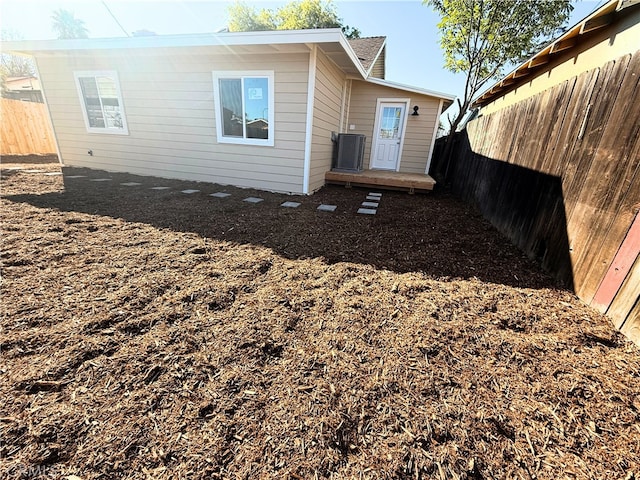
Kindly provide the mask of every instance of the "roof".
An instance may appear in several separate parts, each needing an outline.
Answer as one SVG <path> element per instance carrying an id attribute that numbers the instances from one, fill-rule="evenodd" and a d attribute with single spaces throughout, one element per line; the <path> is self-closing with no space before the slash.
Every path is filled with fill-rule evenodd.
<path id="1" fill-rule="evenodd" d="M 374 37 L 368 37 L 353 39 L 349 39 L 348 42 L 366 71 L 369 72 L 381 53 L 386 41 L 386 37 L 382 36 L 376 36 Z"/>
<path id="2" fill-rule="evenodd" d="M 480 107 L 489 103 L 504 95 L 543 70 L 542 67 L 556 58 L 557 54 L 561 52 L 565 53 L 573 49 L 577 49 L 591 34 L 612 23 L 622 15 L 621 10 L 640 3 L 640 0 L 610 0 L 604 5 L 567 30 L 563 35 L 556 39 L 478 96 L 472 105 L 474 107 Z"/>
<path id="3" fill-rule="evenodd" d="M 236 54 L 264 53 L 264 48 L 270 49 L 275 53 L 287 53 L 297 51 L 302 47 L 308 50 L 308 45 L 318 45 L 329 58 L 350 77 L 369 81 L 370 70 L 384 48 L 386 37 L 373 37 L 361 39 L 353 44 L 354 40 L 349 41 L 344 35 L 340 28 L 326 29 L 232 32 L 179 35 L 165 35 L 134 37 L 21 41 L 3 42 L 3 52 L 8 53 L 31 55 L 58 55 L 62 52 L 72 51 L 91 55 L 93 51 L 127 49 L 141 50 L 159 48 L 164 50 L 181 47 L 202 48 L 219 47 L 226 48 L 233 47 Z M 455 96 L 389 82 L 383 82 L 386 86 L 452 100 Z M 377 46 L 378 51 L 373 54 Z"/>
<path id="4" fill-rule="evenodd" d="M 292 50 L 286 48 L 298 45 L 318 44 L 337 65 L 350 75 L 366 78 L 367 74 L 340 28 L 327 29 L 233 32 L 178 35 L 165 35 L 134 37 L 75 39 L 3 42 L 3 51 L 17 54 L 38 55 L 52 55 L 62 51 L 84 51 L 101 50 L 169 48 L 190 47 L 235 47 L 239 53 L 252 53 L 251 48 L 257 46 L 269 48 L 276 53 L 286 53 Z"/>
<path id="5" fill-rule="evenodd" d="M 36 77 L 32 76 L 21 76 L 19 77 L 6 77 L 5 84 L 7 90 L 11 91 L 34 90 L 40 90 L 40 85 L 39 81 Z"/>

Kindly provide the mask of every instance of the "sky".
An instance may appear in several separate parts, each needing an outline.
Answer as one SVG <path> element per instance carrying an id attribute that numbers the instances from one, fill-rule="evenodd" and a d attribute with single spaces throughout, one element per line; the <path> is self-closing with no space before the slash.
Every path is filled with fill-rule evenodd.
<path id="1" fill-rule="evenodd" d="M 0 5 L 0 28 L 18 35 L 27 40 L 54 39 L 55 35 L 51 28 L 51 15 L 54 10 L 61 8 L 72 11 L 76 17 L 84 20 L 91 38 L 120 37 L 137 30 L 145 29 L 160 34 L 180 34 L 213 32 L 226 26 L 228 17 L 227 8 L 233 3 L 228 1 L 136 0 L 84 0 L 80 1 L 54 0 L 1 0 Z M 399 0 L 393 1 L 371 0 L 333 0 L 343 24 L 358 28 L 363 36 L 387 36 L 387 63 L 386 80 L 458 96 L 463 94 L 465 77 L 461 74 L 453 74 L 443 68 L 444 58 L 439 45 L 438 16 L 419 0 Z M 570 24 L 575 24 L 605 2 L 605 0 L 584 0 L 575 2 Z M 261 8 L 276 8 L 289 2 L 246 0 L 245 3 Z"/>

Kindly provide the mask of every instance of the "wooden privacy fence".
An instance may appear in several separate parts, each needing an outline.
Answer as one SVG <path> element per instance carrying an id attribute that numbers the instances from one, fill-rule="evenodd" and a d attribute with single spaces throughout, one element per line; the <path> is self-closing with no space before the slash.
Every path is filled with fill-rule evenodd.
<path id="1" fill-rule="evenodd" d="M 455 192 L 476 204 L 491 222 L 529 255 L 536 258 L 561 281 L 573 289 L 582 300 L 610 316 L 616 326 L 640 344 L 640 168 L 640 51 L 632 56 L 628 55 L 566 81 L 521 102 L 470 122 L 466 130 L 458 135 L 448 177 Z"/>
<path id="2" fill-rule="evenodd" d="M 0 155 L 52 154 L 56 152 L 56 148 L 53 133 L 49 121 L 46 105 L 42 103 L 26 102 L 4 98 L 0 98 L 0 110 L 1 114 L 0 129 Z"/>

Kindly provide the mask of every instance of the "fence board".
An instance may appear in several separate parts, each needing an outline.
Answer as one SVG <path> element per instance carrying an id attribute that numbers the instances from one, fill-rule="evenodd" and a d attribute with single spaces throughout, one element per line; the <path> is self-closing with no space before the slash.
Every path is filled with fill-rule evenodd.
<path id="1" fill-rule="evenodd" d="M 623 282 L 631 270 L 633 264 L 640 254 L 640 214 L 637 214 L 633 223 L 603 280 L 591 304 L 595 308 L 599 309 L 603 313 L 607 310 L 607 306 L 611 305 Z M 640 287 L 640 278 L 637 283 Z"/>
<path id="2" fill-rule="evenodd" d="M 52 154 L 56 152 L 56 148 L 53 133 L 50 126 L 46 105 L 42 103 L 28 102 L 4 98 L 0 98 L 0 110 L 1 114 L 0 127 L 0 155 Z"/>
<path id="3" fill-rule="evenodd" d="M 640 255 L 639 255 L 631 271 L 619 292 L 614 299 L 607 313 L 614 321 L 615 325 L 630 338 L 640 345 Z"/>
<path id="4" fill-rule="evenodd" d="M 569 201 L 566 204 L 566 215 L 570 225 L 574 218 L 574 209 L 579 206 L 578 200 L 580 192 L 589 174 L 596 151 L 602 137 L 603 131 L 613 107 L 628 61 L 628 57 L 624 57 L 619 61 L 609 61 L 601 68 L 593 91 L 588 103 L 584 105 L 585 111 L 584 117 L 587 113 L 588 104 L 593 105 L 588 112 L 587 120 L 585 124 L 583 137 L 577 141 L 570 155 L 569 166 L 565 172 L 563 184 L 566 197 Z M 577 138 L 580 134 L 582 129 L 582 118 L 578 131 L 574 132 Z M 584 212 L 579 212 L 580 216 Z"/>
<path id="5" fill-rule="evenodd" d="M 629 62 L 621 62 L 616 66 L 620 73 L 615 74 L 616 82 L 620 79 L 618 93 L 612 102 L 608 118 L 599 129 L 602 133 L 590 169 L 586 174 L 575 208 L 573 232 L 576 250 L 574 276 L 580 280 L 576 282 L 576 291 L 585 302 L 590 303 L 601 281 L 613 259 L 635 215 L 628 206 L 621 210 L 640 162 L 640 157 L 634 153 L 640 126 L 640 92 L 638 88 L 638 76 L 633 72 L 640 72 L 640 53 Z"/>

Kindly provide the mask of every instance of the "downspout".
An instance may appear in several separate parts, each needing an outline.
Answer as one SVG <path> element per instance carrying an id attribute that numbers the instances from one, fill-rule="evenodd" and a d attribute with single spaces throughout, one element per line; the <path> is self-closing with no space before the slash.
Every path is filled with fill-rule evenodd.
<path id="1" fill-rule="evenodd" d="M 343 133 L 348 131 L 348 126 L 350 118 L 351 99 L 352 87 L 353 80 L 349 78 L 348 83 L 347 101 L 346 106 L 344 127 Z"/>
<path id="2" fill-rule="evenodd" d="M 432 157 L 435 145 L 439 124 L 440 117 L 442 113 L 443 99 L 440 99 L 438 110 L 438 112 L 436 116 L 434 128 L 430 147 L 425 171 L 425 174 L 428 175 L 430 167 L 432 161 Z"/>
<path id="3" fill-rule="evenodd" d="M 309 195 L 311 156 L 313 133 L 314 101 L 315 95 L 316 63 L 317 65 L 317 45 L 313 44 L 311 48 L 309 60 L 307 103 L 307 113 L 305 129 L 305 146 L 304 157 L 303 180 L 302 190 L 305 195 Z"/>
<path id="4" fill-rule="evenodd" d="M 60 166 L 65 166 L 60 152 L 59 144 L 50 109 L 46 96 L 44 83 L 38 67 L 37 59 L 34 55 L 33 58 L 34 65 L 38 79 L 40 83 L 40 87 L 42 96 L 46 107 L 47 113 L 48 122 L 52 133 Z"/>
<path id="5" fill-rule="evenodd" d="M 341 101 L 340 121 L 338 133 L 342 133 L 346 130 L 344 130 L 346 119 L 347 109 L 346 111 L 347 101 L 347 91 L 349 79 L 345 78 L 343 82 L 342 96 Z"/>

